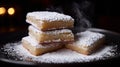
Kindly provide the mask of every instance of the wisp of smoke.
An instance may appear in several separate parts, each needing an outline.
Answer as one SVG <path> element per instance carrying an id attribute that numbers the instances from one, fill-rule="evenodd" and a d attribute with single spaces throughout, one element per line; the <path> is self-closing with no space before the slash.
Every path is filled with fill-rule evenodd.
<path id="1" fill-rule="evenodd" d="M 75 34 L 76 33 L 79 32 L 84 31 L 88 28 L 92 27 L 92 25 L 88 19 L 87 20 L 87 15 L 85 13 L 82 9 L 87 8 L 90 4 L 91 3 L 87 1 L 83 1 L 85 2 L 78 4 L 80 3 L 74 2 L 71 3 L 73 4 L 70 4 L 66 6 L 67 5 L 62 5 L 62 4 L 58 6 L 51 5 L 48 9 L 47 7 L 46 10 L 51 11 L 55 11 L 60 13 L 64 13 L 65 15 L 65 13 L 69 14 L 75 19 L 75 23 L 74 26 L 75 26 L 73 30 Z M 65 10 L 66 10 L 66 11 L 65 12 Z"/>

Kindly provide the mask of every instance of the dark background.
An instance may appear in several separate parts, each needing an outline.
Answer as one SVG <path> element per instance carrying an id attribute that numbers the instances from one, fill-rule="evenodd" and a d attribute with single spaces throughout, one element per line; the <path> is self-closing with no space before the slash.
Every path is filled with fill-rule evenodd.
<path id="1" fill-rule="evenodd" d="M 0 0 L 0 7 L 4 7 L 6 10 L 11 7 L 15 8 L 15 14 L 11 16 L 6 12 L 4 15 L 0 15 L 0 34 L 2 34 L 2 35 L 6 33 L 19 31 L 23 31 L 27 30 L 28 25 L 25 20 L 26 20 L 26 15 L 28 12 L 35 11 L 43 11 L 47 10 L 52 11 L 56 11 L 62 13 L 67 14 L 71 16 L 75 19 L 75 26 L 82 26 L 83 24 L 83 27 L 93 27 L 103 29 L 114 31 L 120 33 L 120 9 L 119 11 L 120 6 L 120 2 L 113 0 Z M 117 64 L 119 64 L 119 62 L 114 62 L 114 61 L 114 59 L 112 63 L 112 61 L 107 61 L 105 62 L 109 64 L 113 63 L 116 65 Z M 88 25 L 84 24 L 87 22 L 85 20 L 81 21 L 84 17 L 89 23 Z M 7 63 L 0 62 L 0 64 L 5 65 L 9 65 L 11 64 Z M 95 63 L 98 64 L 100 63 L 101 66 L 105 66 L 103 65 L 101 65 L 102 60 L 101 62 Z M 92 64 L 89 64 L 89 63 L 85 66 L 89 65 L 88 66 Z M 115 59 L 115 60 L 119 60 L 120 59 Z M 16 66 L 18 65 L 14 65 L 12 66 Z M 18 33 L 16 36 L 19 35 Z M 80 15 L 82 16 L 79 16 Z M 80 21 L 82 22 L 79 22 Z"/>
<path id="2" fill-rule="evenodd" d="M 76 22 L 75 25 L 79 24 L 77 22 L 81 20 L 77 20 L 78 18 L 79 17 L 74 14 L 77 14 L 75 9 L 74 11 L 74 8 L 77 7 L 73 5 L 73 3 L 77 3 L 78 8 L 79 10 L 82 14 L 82 16 L 88 20 L 92 26 L 89 27 L 94 27 L 98 28 L 105 29 L 113 31 L 120 33 L 120 23 L 119 25 L 120 21 L 120 12 L 119 8 L 120 8 L 119 2 L 112 0 L 0 0 L 0 7 L 4 7 L 6 10 L 10 7 L 14 7 L 15 9 L 15 14 L 11 16 L 7 13 L 7 11 L 4 15 L 0 15 L 0 33 L 12 32 L 22 30 L 26 30 L 28 25 L 25 21 L 26 17 L 26 15 L 28 12 L 35 11 L 43 11 L 47 10 L 51 11 L 55 11 L 70 15 L 74 18 Z"/>

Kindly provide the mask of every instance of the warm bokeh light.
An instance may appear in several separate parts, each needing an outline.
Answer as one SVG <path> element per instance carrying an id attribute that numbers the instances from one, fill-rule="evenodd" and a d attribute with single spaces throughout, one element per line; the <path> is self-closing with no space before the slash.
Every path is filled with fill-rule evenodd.
<path id="1" fill-rule="evenodd" d="M 5 14 L 6 10 L 4 7 L 0 7 L 0 15 L 1 15 Z"/>
<path id="2" fill-rule="evenodd" d="M 16 10 L 12 7 L 8 9 L 8 14 L 10 15 L 14 15 L 15 11 Z"/>

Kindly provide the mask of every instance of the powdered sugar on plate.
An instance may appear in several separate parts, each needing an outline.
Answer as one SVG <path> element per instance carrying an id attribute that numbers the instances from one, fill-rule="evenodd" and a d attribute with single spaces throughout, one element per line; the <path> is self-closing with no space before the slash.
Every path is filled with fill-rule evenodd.
<path id="1" fill-rule="evenodd" d="M 42 54 L 44 55 L 37 56 L 31 55 L 21 44 L 21 42 L 17 42 L 15 43 L 9 43 L 3 46 L 5 47 L 1 48 L 4 49 L 4 52 L 9 55 L 15 57 L 20 58 L 17 60 L 28 61 L 42 63 L 74 63 L 79 62 L 77 63 L 84 62 L 88 62 L 100 60 L 104 60 L 111 57 L 114 57 L 116 53 L 115 54 L 117 46 L 118 45 L 109 45 L 105 46 L 100 50 L 95 53 L 91 54 L 93 55 L 87 55 L 89 56 L 81 54 L 71 50 L 64 48 L 60 50 L 48 53 Z"/>

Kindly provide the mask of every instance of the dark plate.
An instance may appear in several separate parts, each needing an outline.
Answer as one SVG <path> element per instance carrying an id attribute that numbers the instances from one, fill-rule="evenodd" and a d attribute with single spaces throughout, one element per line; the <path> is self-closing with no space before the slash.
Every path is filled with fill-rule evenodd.
<path id="1" fill-rule="evenodd" d="M 58 66 L 56 67 L 65 66 L 74 66 L 78 65 L 76 66 L 81 65 L 87 65 L 91 64 L 89 65 L 94 64 L 119 64 L 120 62 L 120 34 L 110 31 L 101 29 L 94 28 L 90 28 L 87 30 L 89 30 L 102 33 L 106 35 L 106 42 L 109 43 L 115 43 L 111 45 L 116 45 L 118 46 L 116 52 L 117 54 L 113 57 L 111 57 L 105 60 L 101 60 L 89 62 L 77 63 L 72 63 L 58 64 L 41 63 L 29 62 L 25 61 L 17 60 L 13 57 L 8 55 L 7 53 L 7 55 L 3 53 L 2 49 L 0 49 L 0 63 L 4 65 L 8 64 L 17 65 L 32 66 L 50 66 L 48 67 L 53 66 L 51 67 L 56 66 L 54 67 Z M 3 34 L 0 35 L 0 48 L 2 48 L 6 43 L 10 43 L 18 41 L 20 41 L 22 37 L 27 36 L 28 32 L 29 31 L 18 31 L 20 32 L 16 32 Z"/>

